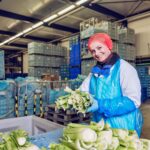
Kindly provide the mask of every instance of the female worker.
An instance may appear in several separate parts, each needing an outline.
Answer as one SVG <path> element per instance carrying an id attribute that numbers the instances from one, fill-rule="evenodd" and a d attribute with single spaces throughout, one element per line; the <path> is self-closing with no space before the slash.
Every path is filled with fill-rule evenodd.
<path id="1" fill-rule="evenodd" d="M 93 112 L 93 121 L 99 122 L 102 118 L 113 128 L 118 128 L 132 130 L 136 130 L 140 137 L 143 122 L 143 118 L 141 113 L 139 109 L 138 109 L 141 103 L 141 88 L 139 79 L 136 71 L 134 67 L 133 67 L 127 62 L 119 57 L 118 54 L 112 52 L 112 48 L 113 46 L 111 38 L 107 34 L 103 33 L 97 33 L 90 37 L 88 43 L 88 48 L 91 53 L 93 57 L 98 63 L 92 68 L 91 72 L 88 76 L 84 81 L 80 87 L 82 91 L 85 91 L 90 93 L 93 100 L 92 106 L 86 112 Z"/>

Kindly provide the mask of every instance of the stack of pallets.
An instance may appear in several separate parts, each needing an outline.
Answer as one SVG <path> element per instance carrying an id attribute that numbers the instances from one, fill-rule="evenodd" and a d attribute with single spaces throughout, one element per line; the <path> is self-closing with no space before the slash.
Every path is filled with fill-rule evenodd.
<path id="1" fill-rule="evenodd" d="M 78 113 L 74 110 L 65 110 L 67 111 L 55 109 L 55 105 L 50 105 L 46 107 L 46 109 L 45 118 L 51 121 L 58 123 L 58 124 L 67 125 L 67 124 L 72 122 L 73 123 L 89 123 L 91 120 L 91 114 L 89 113 L 87 113 L 84 115 L 80 113 Z"/>

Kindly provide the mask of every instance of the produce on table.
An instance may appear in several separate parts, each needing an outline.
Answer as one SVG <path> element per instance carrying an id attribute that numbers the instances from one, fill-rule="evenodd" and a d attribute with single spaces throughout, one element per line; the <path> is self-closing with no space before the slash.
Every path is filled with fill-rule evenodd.
<path id="1" fill-rule="evenodd" d="M 92 102 L 90 98 L 90 95 L 88 93 L 84 92 L 83 92 L 78 89 L 74 91 L 67 87 L 66 87 L 65 91 L 68 92 L 68 95 L 63 96 L 59 97 L 56 101 L 56 109 L 62 109 L 64 110 L 73 109 L 77 111 L 77 113 L 81 113 L 85 114 L 87 109 L 87 108 L 91 106 Z"/>
<path id="2" fill-rule="evenodd" d="M 98 123 L 91 122 L 90 125 L 77 124 L 73 123 L 68 124 L 68 126 L 64 129 L 63 136 L 60 140 L 60 144 L 50 144 L 50 150 L 150 150 L 150 140 L 144 139 L 140 139 L 137 134 L 136 131 L 131 130 L 115 129 L 109 127 L 109 125 L 104 123 L 104 119 L 100 121 L 102 122 Z"/>
<path id="3" fill-rule="evenodd" d="M 0 133 L 0 150 L 41 150 L 35 145 L 34 145 L 27 140 L 28 139 L 28 135 L 26 131 L 19 129 L 21 130 L 15 130 L 9 133 Z"/>

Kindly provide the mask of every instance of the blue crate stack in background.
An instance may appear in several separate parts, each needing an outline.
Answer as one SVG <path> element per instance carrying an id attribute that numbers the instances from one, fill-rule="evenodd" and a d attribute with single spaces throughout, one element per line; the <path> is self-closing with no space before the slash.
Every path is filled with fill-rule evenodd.
<path id="1" fill-rule="evenodd" d="M 36 81 L 36 79 L 34 78 L 29 77 L 25 78 L 17 77 L 19 78 L 16 78 L 17 87 L 18 105 L 18 116 L 20 117 L 28 115 L 41 115 L 39 114 L 44 113 L 45 106 L 49 104 L 49 93 L 50 89 L 49 82 Z M 26 113 L 25 111 L 27 111 L 27 115 Z"/>
<path id="2" fill-rule="evenodd" d="M 0 50 L 0 79 L 5 79 L 5 69 L 4 56 L 4 51 Z"/>
<path id="3" fill-rule="evenodd" d="M 60 72 L 61 80 L 68 80 L 70 77 L 69 69 L 69 65 L 61 65 L 60 68 Z"/>
<path id="4" fill-rule="evenodd" d="M 149 72 L 150 68 L 150 64 L 148 65 L 143 65 L 145 64 L 141 65 L 137 64 L 139 65 L 136 65 L 136 68 L 140 79 L 141 85 L 141 89 L 142 97 L 141 95 L 142 101 L 143 102 L 144 102 L 148 99 L 150 98 L 150 70 Z"/>
<path id="5" fill-rule="evenodd" d="M 69 69 L 70 79 L 74 79 L 77 78 L 78 74 L 81 74 L 81 63 L 80 48 L 80 40 L 79 35 L 78 35 L 71 37 L 69 41 L 70 49 L 70 56 L 69 65 Z"/>

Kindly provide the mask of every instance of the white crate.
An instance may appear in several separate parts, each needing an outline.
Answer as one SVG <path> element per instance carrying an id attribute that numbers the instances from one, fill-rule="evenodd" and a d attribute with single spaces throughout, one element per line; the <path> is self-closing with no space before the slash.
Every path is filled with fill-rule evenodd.
<path id="1" fill-rule="evenodd" d="M 9 132 L 13 130 L 19 129 L 23 129 L 23 130 L 27 131 L 30 136 L 32 135 L 36 135 L 50 131 L 60 128 L 63 128 L 63 126 L 58 124 L 45 119 L 40 118 L 35 116 L 25 116 L 27 117 L 23 117 L 7 119 L 0 120 L 0 132 Z"/>

